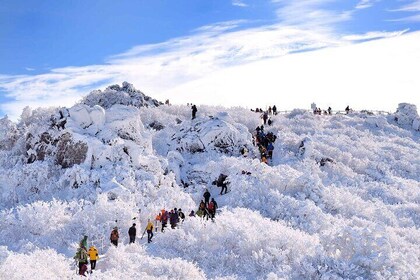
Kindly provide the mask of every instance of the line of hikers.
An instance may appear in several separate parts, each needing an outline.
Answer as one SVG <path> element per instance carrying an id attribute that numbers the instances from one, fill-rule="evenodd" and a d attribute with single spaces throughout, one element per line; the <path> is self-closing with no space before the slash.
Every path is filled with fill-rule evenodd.
<path id="1" fill-rule="evenodd" d="M 314 108 L 313 113 L 316 115 L 321 115 L 323 113 L 325 115 L 332 115 L 332 108 L 330 107 L 328 107 L 328 109 L 323 111 L 322 113 L 322 110 L 319 108 Z"/>
<path id="2" fill-rule="evenodd" d="M 332 115 L 332 108 L 330 107 L 329 106 L 327 110 L 323 110 L 323 111 L 314 104 L 312 104 L 313 113 L 316 115 Z M 349 114 L 349 112 L 353 111 L 348 105 L 345 109 L 346 114 Z"/>
<path id="3" fill-rule="evenodd" d="M 267 111 L 269 115 L 276 115 L 277 113 L 277 109 L 276 105 L 271 106 L 273 107 L 269 106 Z M 265 111 L 260 108 L 256 108 L 255 110 L 253 109 L 251 109 L 251 111 L 259 113 L 263 113 Z"/>
<path id="4" fill-rule="evenodd" d="M 210 202 L 210 199 L 211 195 L 207 188 L 203 194 L 204 200 L 200 201 L 199 207 L 196 213 L 197 216 L 208 219 L 211 218 L 212 220 L 216 217 L 215 216 L 218 206 L 217 202 L 212 197 Z M 222 174 L 219 177 L 222 182 L 224 182 L 227 177 L 226 175 Z M 191 210 L 190 216 L 195 216 L 194 212 L 192 211 Z M 226 190 L 227 192 L 227 188 L 225 185 Z M 222 191 L 223 193 L 223 188 Z"/>
<path id="5" fill-rule="evenodd" d="M 154 228 L 157 231 L 160 222 L 161 227 L 161 231 L 163 233 L 169 220 L 172 229 L 175 229 L 179 223 L 185 221 L 185 215 L 181 208 L 175 208 L 169 211 L 162 209 L 155 218 L 155 226 L 149 218 L 141 239 L 142 239 L 147 231 L 148 243 L 152 242 Z M 87 265 L 90 260 L 90 272 L 91 274 L 96 267 L 96 262 L 99 258 L 99 254 L 97 248 L 92 245 L 87 252 L 87 242 L 88 236 L 84 235 L 83 239 L 79 242 L 79 246 L 74 257 L 78 264 L 78 274 L 80 275 L 87 276 L 85 274 L 88 269 Z M 218 208 L 218 204 L 211 196 L 210 192 L 206 189 L 203 195 L 204 200 L 201 200 L 197 211 L 191 210 L 189 217 L 200 217 L 204 219 L 214 219 Z M 117 247 L 120 236 L 117 225 L 111 232 L 110 237 L 111 244 Z M 134 222 L 128 231 L 129 239 L 129 244 L 135 243 L 137 232 L 136 225 Z M 227 189 L 225 181 L 227 176 L 221 173 L 218 179 L 219 183 L 224 184 L 227 191 Z"/>
<path id="6" fill-rule="evenodd" d="M 261 161 L 267 164 L 268 164 L 268 159 L 272 159 L 274 148 L 274 143 L 277 137 L 272 132 L 268 132 L 267 135 L 264 131 L 264 127 L 263 125 L 256 127 L 256 131 L 254 137 L 254 145 L 258 146 L 260 154 L 261 154 Z"/>
<path id="7" fill-rule="evenodd" d="M 74 258 L 78 265 L 78 274 L 81 275 L 86 276 L 85 274 L 88 269 L 87 264 L 88 266 L 88 261 L 90 262 L 90 266 L 91 268 L 90 272 L 91 274 L 96 267 L 96 263 L 99 258 L 99 254 L 98 251 L 95 246 L 91 245 L 88 251 L 87 250 L 87 242 L 88 236 L 85 235 L 81 241 L 79 243 L 79 247 L 76 252 Z"/>

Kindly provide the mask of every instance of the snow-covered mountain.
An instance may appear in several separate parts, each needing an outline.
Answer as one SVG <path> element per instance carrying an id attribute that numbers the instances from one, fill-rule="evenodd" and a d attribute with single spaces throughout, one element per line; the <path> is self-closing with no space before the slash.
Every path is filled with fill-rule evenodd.
<path id="1" fill-rule="evenodd" d="M 260 114 L 242 108 L 198 107 L 197 119 L 191 120 L 191 109 L 187 106 L 164 105 L 125 83 L 108 87 L 105 91 L 94 91 L 71 108 L 25 109 L 18 123 L 2 118 L 0 125 L 0 279 L 63 279 L 76 278 L 73 257 L 78 243 L 85 233 L 89 238 L 87 243 L 97 245 L 102 256 L 91 278 L 98 279 L 417 279 L 420 273 L 420 121 L 416 107 L 409 104 L 400 104 L 394 115 L 373 115 L 369 112 L 354 112 L 347 115 L 315 115 L 303 110 L 295 110 L 288 114 L 271 116 L 273 124 L 264 128 L 276 136 L 273 158 L 269 165 L 262 163 L 252 135 L 261 123 Z M 182 208 L 185 213 L 196 210 L 206 187 L 221 207 L 214 222 L 188 216 L 178 228 L 156 233 L 153 243 L 148 244 L 138 237 L 138 243 L 129 245 L 127 230 L 135 220 L 140 238 L 148 218 L 153 219 L 161 209 Z M 220 189 L 213 183 L 221 173 L 227 174 L 229 193 L 219 196 Z M 109 245 L 110 230 L 117 225 L 120 229 L 120 245 L 116 248 Z M 245 146 L 250 152 L 244 157 L 239 151 Z"/>

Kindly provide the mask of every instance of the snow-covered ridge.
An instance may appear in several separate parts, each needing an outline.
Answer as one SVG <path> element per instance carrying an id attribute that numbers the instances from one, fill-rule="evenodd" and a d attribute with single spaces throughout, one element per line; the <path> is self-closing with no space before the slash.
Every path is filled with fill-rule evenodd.
<path id="1" fill-rule="evenodd" d="M 285 115 L 271 116 L 274 125 L 264 127 L 277 136 L 272 162 L 268 165 L 261 163 L 252 136 L 257 126 L 261 125 L 260 114 L 241 108 L 230 109 L 199 106 L 196 120 L 191 120 L 191 109 L 187 106 L 155 106 L 131 97 L 130 92 L 140 96 L 138 91 L 127 84 L 91 95 L 71 108 L 25 109 L 19 122 L 15 123 L 5 118 L 0 120 L 0 237 L 0 274 L 9 271 L 8 279 L 58 279 L 71 278 L 75 272 L 72 262 L 76 244 L 85 233 L 89 236 L 88 244 L 95 244 L 106 257 L 98 261 L 98 269 L 91 278 L 106 279 L 346 279 L 415 279 L 420 273 L 420 147 L 419 116 L 414 105 L 400 104 L 396 113 L 388 116 L 354 112 L 348 115 L 318 116 L 299 109 Z M 156 234 L 153 244 L 128 245 L 127 231 L 135 216 L 140 235 L 148 218 L 153 218 L 162 209 L 182 208 L 186 214 L 197 208 L 206 187 L 222 208 L 214 223 L 188 217 L 178 229 Z M 220 188 L 211 184 L 221 173 L 228 175 L 230 193 L 220 196 Z M 121 245 L 117 248 L 109 247 L 108 240 L 110 231 L 116 224 L 120 227 Z M 46 269 L 39 259 L 55 259 L 57 269 Z M 246 158 L 240 154 L 242 146 L 250 149 Z M 299 148 L 303 140 L 305 149 Z"/>

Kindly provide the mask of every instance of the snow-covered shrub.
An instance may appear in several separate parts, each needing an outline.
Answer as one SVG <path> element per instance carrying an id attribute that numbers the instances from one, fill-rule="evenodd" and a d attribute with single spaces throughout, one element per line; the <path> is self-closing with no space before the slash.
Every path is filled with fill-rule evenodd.
<path id="1" fill-rule="evenodd" d="M 11 149 L 19 137 L 20 136 L 16 124 L 9 120 L 7 116 L 6 116 L 0 119 L 0 150 L 7 150 Z"/>
<path id="2" fill-rule="evenodd" d="M 1 279 L 19 280 L 24 279 L 72 279 L 72 276 L 75 276 L 75 271 L 71 266 L 71 261 L 63 255 L 56 252 L 50 249 L 44 250 L 37 249 L 32 252 L 27 252 L 19 253 L 9 252 L 6 258 L 0 260 L 0 272 Z"/>
<path id="3" fill-rule="evenodd" d="M 241 279 L 263 279 L 270 273 L 274 272 L 284 278 L 300 265 L 305 256 L 315 255 L 316 250 L 317 238 L 298 231 L 292 230 L 284 225 L 263 218 L 257 213 L 241 208 L 237 208 L 232 211 L 225 210 L 214 222 L 203 223 L 198 217 L 186 220 L 180 229 L 168 230 L 168 234 L 158 236 L 151 252 L 155 255 L 169 258 L 182 257 L 190 261 L 195 262 L 206 271 L 208 276 L 212 278 L 217 276 L 236 275 Z"/>

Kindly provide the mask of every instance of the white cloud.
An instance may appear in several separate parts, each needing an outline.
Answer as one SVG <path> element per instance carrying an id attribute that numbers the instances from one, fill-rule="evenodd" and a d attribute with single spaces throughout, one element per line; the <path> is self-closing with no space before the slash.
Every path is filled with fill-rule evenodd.
<path id="1" fill-rule="evenodd" d="M 0 90 L 7 92 L 7 97 L 13 101 L 0 104 L 0 108 L 12 118 L 16 119 L 24 106 L 70 106 L 81 97 L 93 89 L 100 88 L 113 83 L 130 82 L 146 93 L 161 100 L 169 99 L 173 102 L 191 102 L 213 104 L 225 99 L 227 105 L 250 105 L 255 102 L 262 102 L 260 93 L 267 92 L 267 98 L 275 100 L 278 93 L 294 93 L 289 97 L 284 97 L 282 105 L 288 109 L 305 106 L 309 99 L 315 100 L 330 96 L 331 92 L 345 92 L 352 96 L 358 95 L 350 92 L 350 88 L 363 93 L 377 87 L 389 95 L 404 78 L 410 79 L 412 72 L 405 73 L 410 66 L 406 60 L 410 55 L 414 60 L 418 55 L 418 51 L 408 50 L 404 43 L 409 40 L 401 38 L 414 38 L 412 34 L 397 36 L 405 32 L 369 32 L 365 34 L 341 36 L 334 28 L 334 22 L 349 20 L 353 11 L 341 12 L 338 17 L 330 10 L 322 8 L 330 1 L 323 0 L 296 1 L 282 0 L 284 5 L 277 10 L 281 23 L 249 29 L 240 29 L 243 21 L 225 22 L 206 26 L 196 29 L 188 36 L 176 38 L 157 44 L 136 46 L 124 53 L 110 57 L 105 64 L 54 69 L 45 74 L 35 75 L 11 76 L 0 75 Z M 402 44 L 395 43 L 397 53 L 393 56 L 401 58 L 400 71 L 396 72 L 393 79 L 389 77 L 380 82 L 381 73 L 385 69 L 380 59 L 368 67 L 361 60 L 359 67 L 363 69 L 370 69 L 371 73 L 365 77 L 349 73 L 347 68 L 341 69 L 347 62 L 335 66 L 334 61 L 339 61 L 340 57 L 334 56 L 334 50 L 344 49 L 343 55 L 354 59 L 365 58 L 367 64 L 371 53 L 368 47 L 373 45 L 365 45 L 365 52 L 351 52 L 356 49 L 346 47 L 354 42 L 398 36 L 394 39 Z M 414 80 L 400 86 L 410 95 L 415 87 L 420 88 Z M 331 51 L 309 52 L 305 54 L 292 54 L 292 53 L 332 47 Z M 295 19 L 302 10 L 307 12 L 303 18 Z M 365 71 L 358 71 L 356 65 L 351 65 L 351 69 L 357 74 Z M 420 49 L 418 42 L 411 40 L 410 45 Z M 382 61 L 388 61 L 390 56 L 383 54 Z M 340 102 L 341 98 L 332 97 L 332 102 Z M 324 60 L 315 59 L 321 53 Z M 337 73 L 347 73 L 336 78 Z M 329 69 L 340 69 L 330 73 Z M 386 44 L 387 40 L 378 40 Z M 411 97 L 401 101 L 410 101 Z M 313 92 L 320 96 L 315 98 Z M 344 87 L 350 81 L 355 81 Z M 363 90 L 362 84 L 367 88 Z"/>
<path id="2" fill-rule="evenodd" d="M 404 5 L 401 7 L 393 11 L 415 12 L 419 12 L 420 10 L 420 0 L 415 0 L 417 1 L 414 1 L 409 4 Z"/>
<path id="3" fill-rule="evenodd" d="M 330 8 L 329 4 L 336 2 L 335 0 L 309 0 L 305 1 L 285 0 L 278 1 L 274 0 L 273 3 L 278 6 L 276 13 L 278 17 L 283 23 L 307 28 L 319 27 L 320 26 L 331 28 L 332 24 L 350 20 L 354 11 L 353 10 L 343 11 L 337 11 Z"/>
<path id="4" fill-rule="evenodd" d="M 176 38 L 159 44 L 136 47 L 122 54 L 112 57 L 105 65 L 93 65 L 82 67 L 70 67 L 51 70 L 49 73 L 39 75 L 11 76 L 0 76 L 0 88 L 9 93 L 8 97 L 16 101 L 0 105 L 2 110 L 6 112 L 10 117 L 15 118 L 20 115 L 21 109 L 28 104 L 37 104 L 40 99 L 42 104 L 57 104 L 69 106 L 83 95 L 95 88 L 112 83 L 119 83 L 125 80 L 132 82 L 138 87 L 151 95 L 158 97 L 167 92 L 170 88 L 199 79 L 209 74 L 224 68 L 269 58 L 282 56 L 292 52 L 340 45 L 334 34 L 321 30 L 305 30 L 277 25 L 226 32 L 236 24 L 231 23 L 206 27 L 187 37 Z M 165 99 L 171 96 L 164 96 Z"/>
<path id="5" fill-rule="evenodd" d="M 355 9 L 364 9 L 372 7 L 375 3 L 381 1 L 379 0 L 360 0 L 358 4 L 356 5 Z"/>
<path id="6" fill-rule="evenodd" d="M 189 82 L 167 90 L 167 95 L 171 94 L 177 97 L 179 102 L 188 102 L 230 106 L 241 104 L 250 108 L 261 107 L 276 104 L 278 108 L 282 110 L 294 108 L 309 108 L 311 103 L 316 102 L 322 109 L 331 106 L 335 109 L 344 109 L 347 104 L 358 110 L 365 109 L 395 111 L 398 103 L 405 102 L 416 104 L 420 109 L 420 95 L 418 91 L 420 83 L 416 69 L 420 60 L 420 31 L 399 36 L 333 48 L 328 48 L 311 52 L 299 53 L 224 69 L 197 80 Z"/>
<path id="7" fill-rule="evenodd" d="M 25 70 L 29 71 L 33 71 L 36 69 L 29 67 L 25 67 Z"/>
<path id="8" fill-rule="evenodd" d="M 233 6 L 244 7 L 248 7 L 248 4 L 247 4 L 240 0 L 233 0 L 232 3 Z"/>
<path id="9" fill-rule="evenodd" d="M 389 21 L 394 21 L 413 22 L 420 22 L 420 0 L 415 0 L 417 1 L 414 1 L 409 4 L 404 5 L 397 9 L 393 10 L 390 11 L 393 12 L 401 12 L 416 13 L 413 15 L 404 17 L 392 20 Z"/>
<path id="10" fill-rule="evenodd" d="M 376 39 L 385 38 L 389 38 L 402 35 L 403 34 L 409 31 L 409 28 L 405 30 L 392 32 L 386 32 L 384 31 L 380 32 L 376 31 L 372 32 L 368 32 L 364 34 L 360 34 L 346 35 L 342 37 L 343 40 L 354 41 L 363 41 Z"/>

